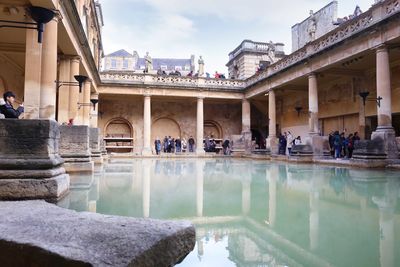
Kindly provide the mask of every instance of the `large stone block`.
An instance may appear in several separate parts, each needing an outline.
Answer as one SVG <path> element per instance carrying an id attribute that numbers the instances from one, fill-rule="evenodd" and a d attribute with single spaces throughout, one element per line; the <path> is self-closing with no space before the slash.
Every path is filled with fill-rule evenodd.
<path id="1" fill-rule="evenodd" d="M 2 119 L 0 123 L 0 199 L 16 200 L 25 199 L 58 199 L 65 195 L 69 189 L 69 178 L 63 167 L 63 160 L 58 153 L 59 149 L 58 145 L 60 134 L 57 122 L 52 120 L 24 120 Z"/>
<path id="2" fill-rule="evenodd" d="M 88 126 L 60 126 L 60 153 L 61 157 L 65 160 L 64 166 L 67 172 L 93 172 L 93 162 L 91 161 L 90 140 L 90 131 Z"/>
<path id="3" fill-rule="evenodd" d="M 366 160 L 389 160 L 398 159 L 399 153 L 398 149 L 394 130 L 386 130 L 384 131 L 377 131 L 373 133 L 370 140 L 359 141 L 355 143 L 355 147 L 353 155 L 353 159 Z"/>
<path id="4" fill-rule="evenodd" d="M 172 266 L 183 260 L 189 252 L 193 250 L 195 243 L 195 229 L 190 222 L 164 221 L 113 216 L 90 213 L 78 213 L 74 211 L 61 208 L 42 201 L 24 201 L 22 202 L 0 202 L 0 263 L 5 266 Z"/>
<path id="5" fill-rule="evenodd" d="M 89 128 L 89 140 L 90 144 L 91 158 L 94 162 L 95 163 L 101 163 L 103 162 L 101 149 L 100 134 L 100 129 L 98 128 Z"/>

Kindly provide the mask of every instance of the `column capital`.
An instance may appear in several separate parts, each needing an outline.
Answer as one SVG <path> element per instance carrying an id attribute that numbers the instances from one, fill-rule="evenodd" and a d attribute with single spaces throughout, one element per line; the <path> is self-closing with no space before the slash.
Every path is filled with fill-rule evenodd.
<path id="1" fill-rule="evenodd" d="M 314 72 L 310 72 L 308 75 L 308 76 L 309 79 L 313 78 L 317 78 L 318 73 Z"/>
<path id="2" fill-rule="evenodd" d="M 76 61 L 80 62 L 81 58 L 80 56 L 74 55 L 66 55 L 62 54 L 64 55 L 58 55 L 58 58 L 61 60 L 67 59 L 72 61 Z"/>
<path id="3" fill-rule="evenodd" d="M 143 95 L 145 99 L 147 99 L 151 98 L 151 94 L 149 93 L 144 93 L 144 95 Z"/>
<path id="4" fill-rule="evenodd" d="M 373 48 L 373 50 L 377 51 L 375 52 L 377 53 L 384 52 L 388 52 L 388 46 L 384 43 L 381 44 Z"/>
<path id="5" fill-rule="evenodd" d="M 197 100 L 204 100 L 206 98 L 203 96 L 197 96 Z"/>

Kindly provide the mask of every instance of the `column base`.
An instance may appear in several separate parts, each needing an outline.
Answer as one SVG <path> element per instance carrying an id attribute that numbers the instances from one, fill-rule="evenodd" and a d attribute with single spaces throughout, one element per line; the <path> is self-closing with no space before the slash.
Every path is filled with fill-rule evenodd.
<path id="1" fill-rule="evenodd" d="M 93 172 L 94 170 L 94 163 L 93 161 L 77 162 L 79 161 L 71 162 L 67 162 L 67 161 L 64 163 L 64 167 L 67 172 L 67 173 L 82 172 Z"/>
<path id="2" fill-rule="evenodd" d="M 270 151 L 270 155 L 278 155 L 279 153 L 279 140 L 275 137 L 268 137 L 266 140 L 266 149 Z"/>
<path id="3" fill-rule="evenodd" d="M 245 154 L 249 155 L 251 154 L 253 149 L 252 142 L 252 133 L 250 132 L 242 132 L 242 137 L 244 142 Z"/>
<path id="4" fill-rule="evenodd" d="M 355 145 L 354 155 L 353 158 L 357 160 L 391 160 L 399 158 L 399 148 L 398 148 L 394 129 L 391 127 L 378 127 L 376 131 L 372 133 L 371 140 L 365 140 L 357 142 Z"/>
<path id="5" fill-rule="evenodd" d="M 151 149 L 149 148 L 143 148 L 142 152 L 141 153 L 142 156 L 152 156 L 153 154 Z"/>

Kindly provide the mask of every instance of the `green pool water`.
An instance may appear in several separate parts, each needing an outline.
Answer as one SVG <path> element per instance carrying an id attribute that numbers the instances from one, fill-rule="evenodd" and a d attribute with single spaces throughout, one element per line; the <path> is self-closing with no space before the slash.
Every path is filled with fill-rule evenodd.
<path id="1" fill-rule="evenodd" d="M 309 165 L 296 165 L 246 160 L 216 159 L 209 160 L 189 159 L 145 159 L 141 160 L 111 160 L 106 164 L 97 167 L 93 175 L 82 174 L 71 176 L 71 193 L 58 205 L 80 211 L 91 211 L 105 214 L 162 219 L 179 219 L 190 220 L 195 224 L 197 237 L 196 247 L 179 266 L 344 266 L 376 266 L 389 267 L 400 266 L 400 172 L 387 170 L 378 171 Z"/>

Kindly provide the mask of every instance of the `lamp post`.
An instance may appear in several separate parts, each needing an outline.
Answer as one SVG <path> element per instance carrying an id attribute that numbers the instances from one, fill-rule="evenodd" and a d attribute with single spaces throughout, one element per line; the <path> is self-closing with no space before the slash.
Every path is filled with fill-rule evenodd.
<path id="1" fill-rule="evenodd" d="M 35 22 L 23 22 L 8 20 L 0 20 L 0 28 L 8 28 L 29 29 L 34 29 L 38 31 L 38 43 L 42 43 L 44 29 L 44 25 L 51 21 L 55 16 L 56 14 L 54 11 L 41 7 L 32 6 L 28 8 L 28 13 L 29 13 L 31 17 Z"/>
<path id="2" fill-rule="evenodd" d="M 364 92 L 360 92 L 359 95 L 363 100 L 363 104 L 364 106 L 366 105 L 366 101 L 374 101 L 376 102 L 378 107 L 382 106 L 381 105 L 381 100 L 382 100 L 384 99 L 380 96 L 379 96 L 376 98 L 368 98 L 368 97 L 370 93 L 367 91 L 362 91 Z"/>

